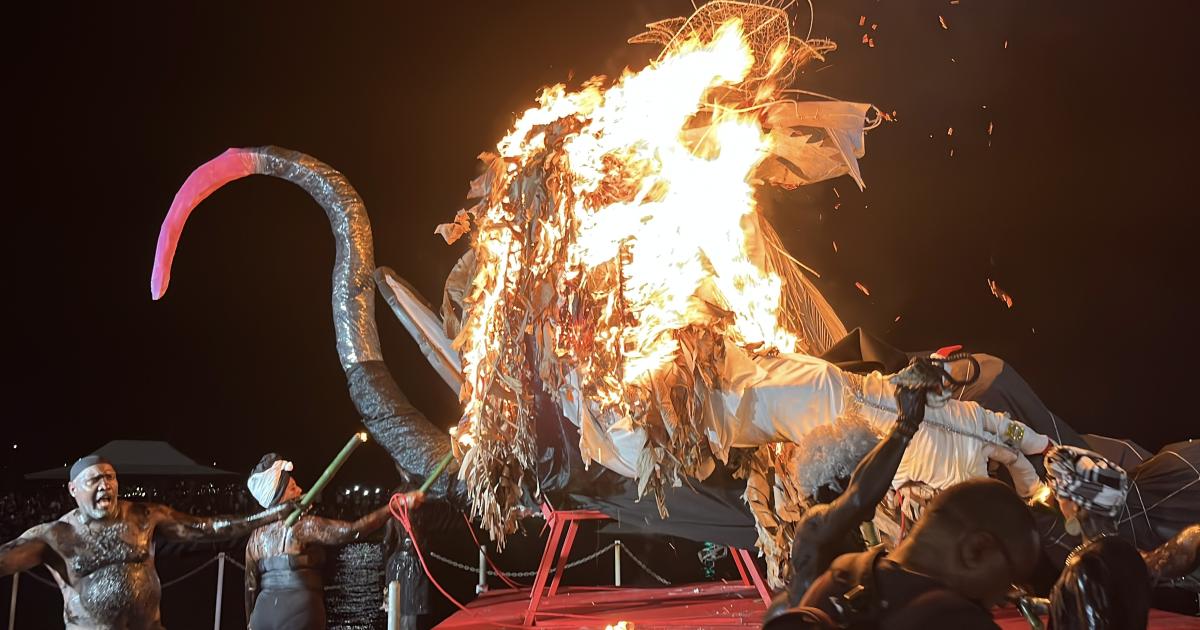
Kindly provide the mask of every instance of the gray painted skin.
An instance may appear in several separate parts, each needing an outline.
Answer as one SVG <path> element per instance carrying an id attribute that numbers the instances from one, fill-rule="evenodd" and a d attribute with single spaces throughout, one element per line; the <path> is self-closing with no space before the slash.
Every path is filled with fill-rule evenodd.
<path id="1" fill-rule="evenodd" d="M 162 630 L 160 615 L 161 585 L 156 571 L 153 541 L 156 534 L 169 541 L 210 542 L 240 538 L 259 527 L 283 518 L 295 505 L 286 503 L 248 517 L 195 517 L 158 504 L 119 501 L 116 471 L 107 462 L 85 468 L 68 486 L 78 506 L 57 520 L 36 526 L 0 548 L 0 577 L 46 565 L 59 584 L 64 600 L 64 622 L 67 630 Z"/>

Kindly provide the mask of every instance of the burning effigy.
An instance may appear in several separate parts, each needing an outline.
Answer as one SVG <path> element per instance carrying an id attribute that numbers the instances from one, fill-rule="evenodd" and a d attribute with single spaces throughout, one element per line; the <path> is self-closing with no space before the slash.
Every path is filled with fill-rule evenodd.
<path id="1" fill-rule="evenodd" d="M 787 12 L 775 5 L 718 0 L 704 5 L 689 17 L 657 21 L 630 42 L 660 44 L 663 52 L 645 68 L 614 79 L 592 78 L 574 92 L 560 84 L 546 89 L 491 153 L 482 154 L 483 172 L 469 188 L 474 205 L 437 229 L 450 243 L 470 232 L 471 250 L 454 292 L 462 301 L 442 312 L 461 362 L 463 418 L 454 432 L 474 513 L 498 539 L 515 529 L 523 495 L 536 495 L 535 395 L 544 390 L 580 432 L 581 457 L 637 480 L 639 494 L 656 498 L 661 517 L 669 517 L 662 490 L 705 477 L 735 449 L 755 449 L 736 458 L 760 530 L 759 545 L 778 564 L 790 548 L 790 529 L 810 493 L 800 482 L 829 426 L 851 427 L 866 451 L 895 415 L 889 385 L 878 375 L 859 378 L 813 358 L 846 332 L 756 207 L 755 194 L 761 186 L 795 187 L 848 174 L 862 186 L 858 160 L 864 153 L 864 132 L 880 122 L 871 105 L 813 97 L 792 87 L 799 68 L 836 48 L 831 41 L 795 37 Z M 937 487 L 986 473 L 987 445 L 1010 453 L 1028 486 L 1037 481 L 1023 454 L 1041 452 L 1046 439 L 1007 417 L 961 402 L 941 410 L 943 434 L 916 448 L 905 475 Z M 916 465 L 921 458 L 946 461 L 951 453 L 972 453 L 947 464 Z M 821 468 L 854 467 L 841 456 Z M 951 443 L 976 439 L 972 449 Z"/>
<path id="2" fill-rule="evenodd" d="M 338 354 L 362 423 L 406 475 L 430 480 L 429 494 L 462 502 L 500 544 L 528 511 L 556 490 L 537 473 L 543 455 L 538 420 L 568 426 L 579 458 L 630 481 L 662 519 L 671 519 L 666 493 L 706 481 L 720 467 L 740 478 L 773 586 L 784 583 L 797 522 L 823 488 L 839 491 L 859 460 L 897 423 L 897 373 L 909 357 L 860 372 L 841 368 L 827 355 L 853 339 L 758 208 L 755 193 L 765 186 L 792 188 L 847 175 L 863 186 L 858 160 L 865 155 L 865 134 L 883 119 L 876 107 L 811 94 L 794 86 L 799 69 L 835 50 L 832 41 L 795 36 L 781 4 L 714 0 L 687 16 L 655 22 L 629 42 L 661 45 L 661 53 L 642 70 L 546 89 L 491 151 L 480 156 L 483 172 L 470 184 L 470 206 L 436 229 L 449 243 L 465 237 L 471 245 L 449 276 L 438 314 L 392 270 L 377 268 L 365 205 L 343 174 L 310 156 L 274 147 L 230 150 L 194 171 L 177 195 L 163 223 L 150 287 L 156 300 L 165 293 L 179 237 L 189 214 L 208 194 L 230 181 L 256 173 L 282 178 L 303 187 L 326 210 L 337 246 L 331 295 Z M 981 405 L 987 391 L 932 397 L 898 467 L 876 521 L 884 535 L 897 540 L 931 494 L 962 480 L 987 476 L 990 462 L 1005 466 L 1019 494 L 1030 497 L 1040 487 L 1039 472 L 1029 459 L 1051 444 L 1083 442 L 1031 394 L 1010 383 L 995 404 Z M 382 292 L 442 379 L 461 397 L 462 416 L 449 437 L 410 403 L 384 363 L 374 318 L 374 291 Z M 1194 494 L 1189 455 L 1160 460 L 1159 495 L 1145 482 L 1138 495 L 1162 498 L 1142 508 L 1146 531 L 1157 531 L 1148 514 L 1186 524 L 1195 521 Z M 453 454 L 458 475 L 437 477 Z M 971 364 L 989 379 L 989 356 Z M 1163 508 L 1191 502 L 1175 517 Z"/>
<path id="3" fill-rule="evenodd" d="M 857 171 L 868 105 L 826 101 L 795 102 L 785 95 L 798 67 L 834 48 L 830 42 L 800 40 L 788 32 L 789 15 L 773 6 L 714 1 L 689 18 L 660 21 L 632 41 L 658 42 L 664 47 L 659 59 L 640 72 L 628 71 L 609 86 L 598 76 L 573 93 L 561 85 L 548 88 L 492 152 L 481 156 L 486 172 L 473 182 L 470 194 L 479 201 L 439 230 L 451 242 L 473 224 L 473 273 L 455 348 L 462 354 L 464 415 L 457 438 L 472 444 L 464 471 L 488 529 L 509 532 L 516 524 L 506 513 L 521 492 L 515 485 L 533 461 L 529 398 L 533 371 L 561 407 L 582 401 L 609 423 L 624 417 L 650 439 L 644 457 L 633 463 L 642 490 L 653 493 L 685 476 L 701 477 L 708 460 L 702 407 L 708 393 L 723 389 L 718 372 L 729 345 L 767 354 L 813 349 L 840 336 L 834 316 L 801 310 L 813 293 L 755 208 L 754 189 L 761 182 L 793 186 Z M 584 460 L 601 460 L 603 447 L 584 430 Z"/>

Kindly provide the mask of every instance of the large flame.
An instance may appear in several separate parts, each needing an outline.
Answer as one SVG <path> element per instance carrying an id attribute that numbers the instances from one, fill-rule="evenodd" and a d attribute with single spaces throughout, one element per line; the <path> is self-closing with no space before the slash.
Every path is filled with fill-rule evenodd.
<path id="1" fill-rule="evenodd" d="M 615 82 L 595 77 L 573 91 L 560 84 L 546 89 L 492 152 L 480 156 L 486 171 L 472 181 L 468 198 L 478 202 L 436 230 L 450 242 L 473 229 L 470 286 L 448 283 L 443 312 L 463 361 L 463 420 L 450 434 L 475 515 L 499 544 L 517 527 L 522 505 L 541 494 L 536 425 L 554 406 L 580 424 L 583 461 L 607 462 L 604 445 L 614 426 L 639 431 L 642 444 L 634 469 L 639 495 L 653 494 L 665 519 L 665 490 L 689 477 L 702 478 L 730 444 L 711 443 L 712 395 L 735 391 L 737 384 L 727 382 L 730 353 L 821 352 L 846 333 L 836 315 L 804 276 L 755 205 L 756 184 L 793 188 L 849 174 L 862 186 L 857 160 L 862 154 L 869 105 L 830 100 L 789 87 L 801 66 L 837 47 L 829 40 L 794 37 L 783 0 L 709 0 L 690 16 L 658 20 L 628 41 L 662 45 L 662 53 L 641 72 L 625 71 Z M 790 531 L 765 502 L 752 503 L 761 547 L 778 564 L 786 560 L 777 541 Z M 748 473 L 766 488 L 765 472 L 757 467 Z M 784 447 L 766 450 L 768 469 Z"/>
<path id="2" fill-rule="evenodd" d="M 458 342 L 464 361 L 464 416 L 472 433 L 495 374 L 497 338 L 505 325 L 498 319 L 506 301 L 533 299 L 519 293 L 522 273 L 541 278 L 555 265 L 566 271 L 557 282 L 575 283 L 598 303 L 581 329 L 595 336 L 589 343 L 601 357 L 573 356 L 589 394 L 603 405 L 619 406 L 629 399 L 627 387 L 645 383 L 674 358 L 680 347 L 674 333 L 690 326 L 719 324 L 735 343 L 792 351 L 797 339 L 779 325 L 780 280 L 753 259 L 746 232 L 754 227 L 755 200 L 750 174 L 770 150 L 770 139 L 755 114 L 726 110 L 706 99 L 714 88 L 741 83 L 756 62 L 737 18 L 722 23 L 708 42 L 693 36 L 645 70 L 627 73 L 607 89 L 597 79 L 570 93 L 561 84 L 543 91 L 538 106 L 525 112 L 498 146 L 499 158 L 511 174 L 545 153 L 548 124 L 575 118 L 581 126 L 561 140 L 570 191 L 547 201 L 557 206 L 539 223 L 537 235 L 520 233 L 519 206 L 532 200 L 512 198 L 511 190 L 476 216 L 479 229 L 475 246 L 485 278 L 476 277 L 472 308 Z M 582 350 L 564 337 L 558 330 L 560 355 Z M 695 124 L 698 116 L 708 117 L 706 126 Z M 601 361 L 606 353 L 614 353 L 616 361 Z M 529 244 L 533 255 L 521 255 Z"/>

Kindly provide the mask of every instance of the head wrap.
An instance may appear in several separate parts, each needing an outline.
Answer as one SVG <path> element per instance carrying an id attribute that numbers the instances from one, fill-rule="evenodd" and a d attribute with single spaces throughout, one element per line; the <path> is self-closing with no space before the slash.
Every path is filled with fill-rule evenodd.
<path id="1" fill-rule="evenodd" d="M 91 466 L 102 464 L 107 464 L 111 466 L 111 462 L 102 456 L 93 454 L 78 459 L 70 468 L 70 480 L 74 480 L 78 475 Z"/>
<path id="2" fill-rule="evenodd" d="M 1050 448 L 1045 455 L 1045 466 L 1047 473 L 1047 484 L 1058 497 L 1072 501 L 1085 510 L 1110 517 L 1116 517 L 1124 506 L 1129 487 L 1129 477 L 1122 468 L 1095 452 L 1072 446 L 1057 445 Z"/>
<path id="3" fill-rule="evenodd" d="M 287 489 L 293 467 L 293 463 L 284 459 L 276 453 L 267 453 L 260 461 L 251 472 L 247 481 L 247 486 L 251 494 L 262 507 L 267 508 L 277 503 Z"/>

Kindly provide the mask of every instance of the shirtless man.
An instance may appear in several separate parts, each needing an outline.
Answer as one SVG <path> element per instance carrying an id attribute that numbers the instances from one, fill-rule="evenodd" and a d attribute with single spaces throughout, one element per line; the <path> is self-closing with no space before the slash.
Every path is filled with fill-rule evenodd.
<path id="1" fill-rule="evenodd" d="M 68 489 L 78 507 L 55 521 L 35 526 L 0 548 L 0 577 L 46 565 L 59 583 L 64 597 L 64 621 L 67 630 L 160 630 L 160 582 L 155 569 L 153 540 L 156 532 L 166 540 L 205 542 L 238 538 L 287 514 L 296 505 L 284 503 L 249 517 L 195 517 L 158 504 L 119 501 L 117 475 L 112 465 L 100 456 L 83 457 L 72 466 Z"/>

